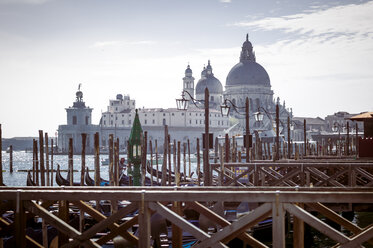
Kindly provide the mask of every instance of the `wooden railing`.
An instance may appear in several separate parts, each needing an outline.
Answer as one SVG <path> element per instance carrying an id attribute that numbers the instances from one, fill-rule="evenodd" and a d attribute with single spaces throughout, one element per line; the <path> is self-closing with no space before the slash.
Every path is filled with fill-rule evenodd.
<path id="1" fill-rule="evenodd" d="M 211 164 L 213 171 L 218 174 L 218 180 L 217 184 L 225 186 L 239 185 L 240 186 L 293 186 L 344 187 L 352 187 L 356 186 L 363 187 L 373 187 L 373 163 L 369 162 L 292 162 L 288 163 L 280 162 L 260 162 L 258 163 L 231 163 Z"/>
<path id="2" fill-rule="evenodd" d="M 304 247 L 304 222 L 333 240 L 336 246 L 347 247 L 359 247 L 373 238 L 373 225 L 363 228 L 344 218 L 329 208 L 329 205 L 347 204 L 363 206 L 367 209 L 373 205 L 373 190 L 369 188 L 319 188 L 288 187 L 276 188 L 198 187 L 135 187 L 131 188 L 123 187 L 62 187 L 58 188 L 44 187 L 27 187 L 20 188 L 0 187 L 0 199 L 14 201 L 15 222 L 9 223 L 2 218 L 2 224 L 14 225 L 17 247 L 28 247 L 29 242 L 35 246 L 42 247 L 25 234 L 26 219 L 30 217 L 28 212 L 43 219 L 44 226 L 51 225 L 59 231 L 59 242 L 62 247 L 75 247 L 79 245 L 86 247 L 99 247 L 120 235 L 130 243 L 138 247 L 150 247 L 156 232 L 151 227 L 152 216 L 156 214 L 168 220 L 172 225 L 172 247 L 181 247 L 182 235 L 182 230 L 191 234 L 196 240 L 195 247 L 227 247 L 227 243 L 236 237 L 252 247 L 268 247 L 264 243 L 252 236 L 249 232 L 260 222 L 268 218 L 272 219 L 272 247 L 285 247 L 286 239 L 286 220 L 293 222 L 293 239 L 294 247 Z M 89 215 L 98 222 L 88 229 L 77 229 L 67 224 L 69 207 L 80 210 L 80 216 Z M 252 206 L 256 204 L 256 207 L 244 212 L 232 222 L 227 221 L 224 214 L 218 206 L 224 202 L 224 206 L 238 204 L 245 202 Z M 183 213 L 184 209 L 192 209 L 209 221 L 208 225 L 217 227 L 215 232 L 207 231 L 190 223 Z M 92 201 L 98 203 L 103 200 L 111 201 L 111 212 L 106 216 L 96 207 L 91 206 Z M 337 230 L 330 226 L 321 218 L 315 217 L 315 212 L 319 213 L 350 231 L 351 235 Z M 58 202 L 59 206 L 57 215 L 51 212 L 51 206 Z M 128 230 L 138 223 L 138 231 L 136 235 Z M 99 236 L 104 230 L 108 230 L 105 235 Z M 285 218 L 286 211 L 291 218 Z"/>

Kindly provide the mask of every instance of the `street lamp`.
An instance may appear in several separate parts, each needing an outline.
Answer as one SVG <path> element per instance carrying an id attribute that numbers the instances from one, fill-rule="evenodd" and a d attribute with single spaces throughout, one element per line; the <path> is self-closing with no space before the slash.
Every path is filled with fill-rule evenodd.
<path id="1" fill-rule="evenodd" d="M 221 108 L 221 112 L 222 116 L 228 116 L 230 111 L 230 107 L 227 103 L 229 102 L 230 104 L 233 108 L 238 114 L 243 115 L 236 109 L 240 108 L 242 109 L 244 108 L 245 110 L 245 124 L 246 122 L 245 130 L 246 156 L 246 162 L 249 162 L 249 158 L 250 138 L 249 119 L 249 101 L 248 97 L 246 97 L 245 106 L 246 107 L 237 107 L 231 100 L 227 99 L 224 100 L 224 104 L 220 106 Z"/>
<path id="2" fill-rule="evenodd" d="M 207 87 L 205 89 L 205 93 L 204 100 L 197 100 L 192 97 L 188 91 L 184 90 L 183 90 L 182 94 L 182 98 L 178 99 L 176 99 L 177 109 L 180 110 L 187 110 L 187 109 L 189 105 L 189 100 L 185 98 L 185 93 L 188 95 L 192 102 L 197 108 L 202 108 L 197 105 L 197 103 L 204 103 L 205 115 L 205 135 L 204 140 L 205 148 L 203 151 L 203 162 L 204 182 L 204 186 L 210 186 L 212 183 L 211 172 L 209 164 L 209 91 Z"/>
<path id="3" fill-rule="evenodd" d="M 280 105 L 276 104 L 276 113 L 275 123 L 272 123 L 273 127 L 276 129 L 276 137 L 275 141 L 276 145 L 276 155 L 275 160 L 279 160 L 279 153 L 280 149 L 279 144 L 279 135 L 280 131 L 279 129 L 280 125 L 279 114 L 279 106 Z M 258 112 L 255 113 L 255 118 L 257 122 L 262 122 L 264 117 L 263 113 L 261 111 L 260 113 L 261 108 L 271 121 L 272 122 L 272 118 L 271 114 L 268 113 L 267 110 L 262 107 L 258 107 Z"/>
<path id="4" fill-rule="evenodd" d="M 346 127 L 342 124 L 337 123 L 339 122 L 335 122 L 332 127 L 332 131 L 335 132 L 339 131 L 338 132 L 338 140 L 337 145 L 338 143 L 338 150 L 337 150 L 339 157 L 341 154 L 341 137 L 340 133 L 342 129 L 342 132 L 345 128 Z"/>
<path id="5" fill-rule="evenodd" d="M 136 109 L 135 119 L 134 120 L 129 139 L 129 148 L 128 146 L 129 154 L 129 158 L 130 162 L 134 164 L 133 175 L 133 182 L 134 186 L 141 186 L 140 183 L 140 172 L 141 156 L 142 134 L 142 130 L 138 114 L 138 110 Z"/>

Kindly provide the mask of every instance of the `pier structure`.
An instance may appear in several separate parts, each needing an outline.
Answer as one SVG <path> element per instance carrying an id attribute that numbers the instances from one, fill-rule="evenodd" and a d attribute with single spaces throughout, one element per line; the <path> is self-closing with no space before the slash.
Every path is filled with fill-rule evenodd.
<path id="1" fill-rule="evenodd" d="M 50 188 L 46 187 L 32 188 L 23 188 L 1 187 L 0 192 L 1 199 L 12 201 L 16 207 L 15 215 L 17 220 L 13 223 L 2 220 L 7 226 L 12 226 L 15 233 L 17 247 L 27 247 L 31 244 L 38 246 L 34 240 L 24 232 L 27 219 L 36 216 L 43 219 L 49 225 L 57 229 L 60 237 L 65 236 L 65 240 L 60 238 L 59 245 L 66 247 L 74 247 L 80 245 L 87 247 L 99 247 L 109 242 L 119 236 L 128 241 L 129 246 L 142 247 L 150 247 L 154 244 L 152 240 L 156 232 L 152 224 L 152 217 L 157 216 L 166 219 L 180 230 L 173 229 L 171 237 L 166 233 L 162 236 L 164 241 L 170 238 L 166 243 L 181 248 L 181 235 L 186 232 L 193 237 L 195 247 L 228 247 L 229 242 L 236 239 L 252 247 L 269 247 L 265 243 L 259 240 L 253 234 L 255 227 L 268 218 L 271 218 L 272 247 L 285 247 L 290 231 L 286 226 L 290 224 L 287 215 L 292 216 L 292 241 L 295 247 L 304 247 L 304 223 L 330 238 L 336 246 L 349 247 L 357 247 L 371 241 L 373 237 L 373 226 L 360 227 L 355 223 L 338 214 L 333 210 L 333 206 L 349 204 L 361 210 L 371 208 L 373 201 L 373 193 L 371 189 L 365 188 L 297 188 L 285 187 L 280 188 L 195 187 L 145 187 L 141 188 L 95 187 L 76 187 Z M 74 227 L 68 223 L 67 215 L 68 211 L 77 213 L 77 210 L 84 212 L 87 217 L 97 220 L 95 224 L 88 229 Z M 239 218 L 232 222 L 228 221 L 225 214 L 221 214 L 216 206 L 233 203 L 237 206 L 242 204 L 251 208 L 242 208 Z M 203 218 L 208 221 L 207 228 L 195 226 L 184 214 L 189 210 L 199 213 L 198 219 Z M 104 213 L 92 205 L 94 201 L 102 203 L 106 201 L 119 203 L 120 208 Z M 319 214 L 341 226 L 349 233 L 336 229 L 317 215 Z M 56 214 L 51 213 L 53 206 L 60 201 L 60 207 Z"/>

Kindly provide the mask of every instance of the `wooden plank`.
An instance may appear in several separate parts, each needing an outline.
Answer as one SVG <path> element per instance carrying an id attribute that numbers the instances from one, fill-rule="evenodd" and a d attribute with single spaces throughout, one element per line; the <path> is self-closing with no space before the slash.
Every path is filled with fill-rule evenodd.
<path id="1" fill-rule="evenodd" d="M 341 247 L 346 248 L 352 248 L 361 246 L 361 244 L 367 241 L 372 238 L 373 238 L 373 227 L 370 227 L 354 237 L 350 242 L 343 245 L 341 245 Z"/>
<path id="2" fill-rule="evenodd" d="M 134 246 L 138 246 L 138 238 L 132 234 L 128 233 L 127 230 L 128 229 L 134 225 L 138 223 L 138 215 L 134 216 L 134 217 L 118 226 L 116 229 L 111 229 L 111 232 L 97 240 L 96 243 L 100 244 L 98 245 L 103 245 L 117 236 L 120 235 L 128 241 Z M 117 226 L 117 223 L 113 225 Z"/>
<path id="3" fill-rule="evenodd" d="M 150 211 L 148 207 L 149 203 L 143 200 L 139 203 L 140 207 L 139 216 L 138 220 L 139 224 L 139 237 L 140 237 L 138 245 L 139 248 L 146 248 L 150 247 L 150 238 L 151 234 L 150 225 L 150 215 L 151 217 Z M 162 178 L 162 182 L 166 183 L 166 177 Z"/>
<path id="4" fill-rule="evenodd" d="M 295 205 L 287 203 L 284 203 L 284 207 L 288 212 L 301 219 L 308 224 L 327 236 L 336 241 L 342 244 L 344 244 L 351 240 L 346 236 L 323 222 L 314 216 L 302 209 Z"/>
<path id="5" fill-rule="evenodd" d="M 38 215 L 44 219 L 51 225 L 55 227 L 58 230 L 68 235 L 69 237 L 74 238 L 75 238 L 82 234 L 62 220 L 57 217 L 53 214 L 48 211 L 37 204 L 31 201 L 25 201 L 25 207 L 31 212 L 36 215 Z M 88 247 L 101 247 L 97 245 L 97 244 L 90 240 L 87 240 L 83 242 L 83 244 Z"/>
<path id="6" fill-rule="evenodd" d="M 117 235 L 121 235 L 124 238 L 132 243 L 132 244 L 137 245 L 138 239 L 137 237 L 132 234 L 127 232 L 127 228 L 119 228 L 123 225 L 119 225 L 115 223 L 113 223 L 107 227 L 112 231 L 107 235 L 104 237 L 109 237 L 112 235 L 111 239 L 112 238 L 113 238 Z M 82 201 L 74 201 L 73 204 L 75 205 L 85 212 L 91 216 L 97 221 L 102 221 L 106 219 L 106 216 L 105 216 L 101 213 L 86 203 Z M 137 203 L 131 203 L 130 205 L 126 206 L 128 213 L 130 213 L 134 211 L 138 208 Z M 101 245 L 105 244 L 103 243 L 96 242 Z M 136 219 L 135 223 L 137 223 L 137 216 Z M 110 237 L 109 239 L 105 242 L 106 244 L 106 242 L 110 240 Z"/>
<path id="7" fill-rule="evenodd" d="M 304 248 L 304 222 L 300 219 L 294 216 L 293 219 L 293 247 L 296 248 Z M 299 208 L 303 208 L 304 203 L 298 203 Z"/>
<path id="8" fill-rule="evenodd" d="M 240 218 L 236 221 L 231 224 L 227 225 L 222 229 L 218 232 L 214 234 L 208 239 L 206 239 L 199 243 L 196 247 L 214 247 L 218 242 L 230 237 L 230 239 L 240 234 L 246 230 L 260 221 L 264 217 L 268 216 L 272 208 L 271 203 L 266 203 L 255 209 L 253 212 Z"/>
<path id="9" fill-rule="evenodd" d="M 279 203 L 278 197 L 280 196 L 276 195 L 276 200 L 272 205 L 272 242 L 273 240 L 272 247 L 275 248 L 281 248 L 285 247 L 285 214 L 282 203 Z"/>
<path id="10" fill-rule="evenodd" d="M 26 238 L 25 240 L 26 234 L 26 230 L 25 232 L 26 225 L 26 221 L 24 207 L 24 202 L 21 198 L 21 193 L 19 190 L 16 195 L 17 198 L 16 203 L 15 222 L 15 242 L 17 247 L 26 247 Z"/>
<path id="11" fill-rule="evenodd" d="M 80 243 L 81 242 L 89 239 L 95 235 L 97 233 L 105 229 L 109 226 L 116 222 L 116 221 L 120 219 L 128 214 L 133 211 L 133 205 L 132 208 L 130 207 L 123 208 L 119 210 L 114 214 L 102 220 L 77 237 L 74 238 L 75 240 L 69 243 L 66 247 L 74 247 Z"/>
<path id="12" fill-rule="evenodd" d="M 158 202 L 157 203 L 151 202 L 149 202 L 149 207 L 164 217 L 184 230 L 189 232 L 190 233 L 196 238 L 202 241 L 206 239 L 212 237 L 181 217 L 180 216 Z M 223 247 L 227 248 L 228 247 L 221 243 L 217 243 L 215 247 Z"/>

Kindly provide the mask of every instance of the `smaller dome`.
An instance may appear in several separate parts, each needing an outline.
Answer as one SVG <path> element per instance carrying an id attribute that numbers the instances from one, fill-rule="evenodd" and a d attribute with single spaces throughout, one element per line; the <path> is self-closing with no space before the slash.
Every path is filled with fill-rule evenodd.
<path id="1" fill-rule="evenodd" d="M 190 73 L 192 73 L 192 70 L 190 69 L 190 65 L 188 65 L 186 71 L 185 69 L 185 74 Z"/>
<path id="2" fill-rule="evenodd" d="M 216 78 L 212 75 L 208 76 L 199 80 L 196 86 L 196 94 L 204 94 L 204 93 L 206 86 L 209 90 L 209 93 L 218 94 L 222 94 L 223 92 L 223 88 L 221 82 Z"/>
<path id="3" fill-rule="evenodd" d="M 117 100 L 123 100 L 123 95 L 121 94 L 117 94 L 116 97 Z"/>
<path id="4" fill-rule="evenodd" d="M 82 99 L 83 95 L 82 91 L 78 90 L 76 93 L 76 98 L 78 99 Z"/>

